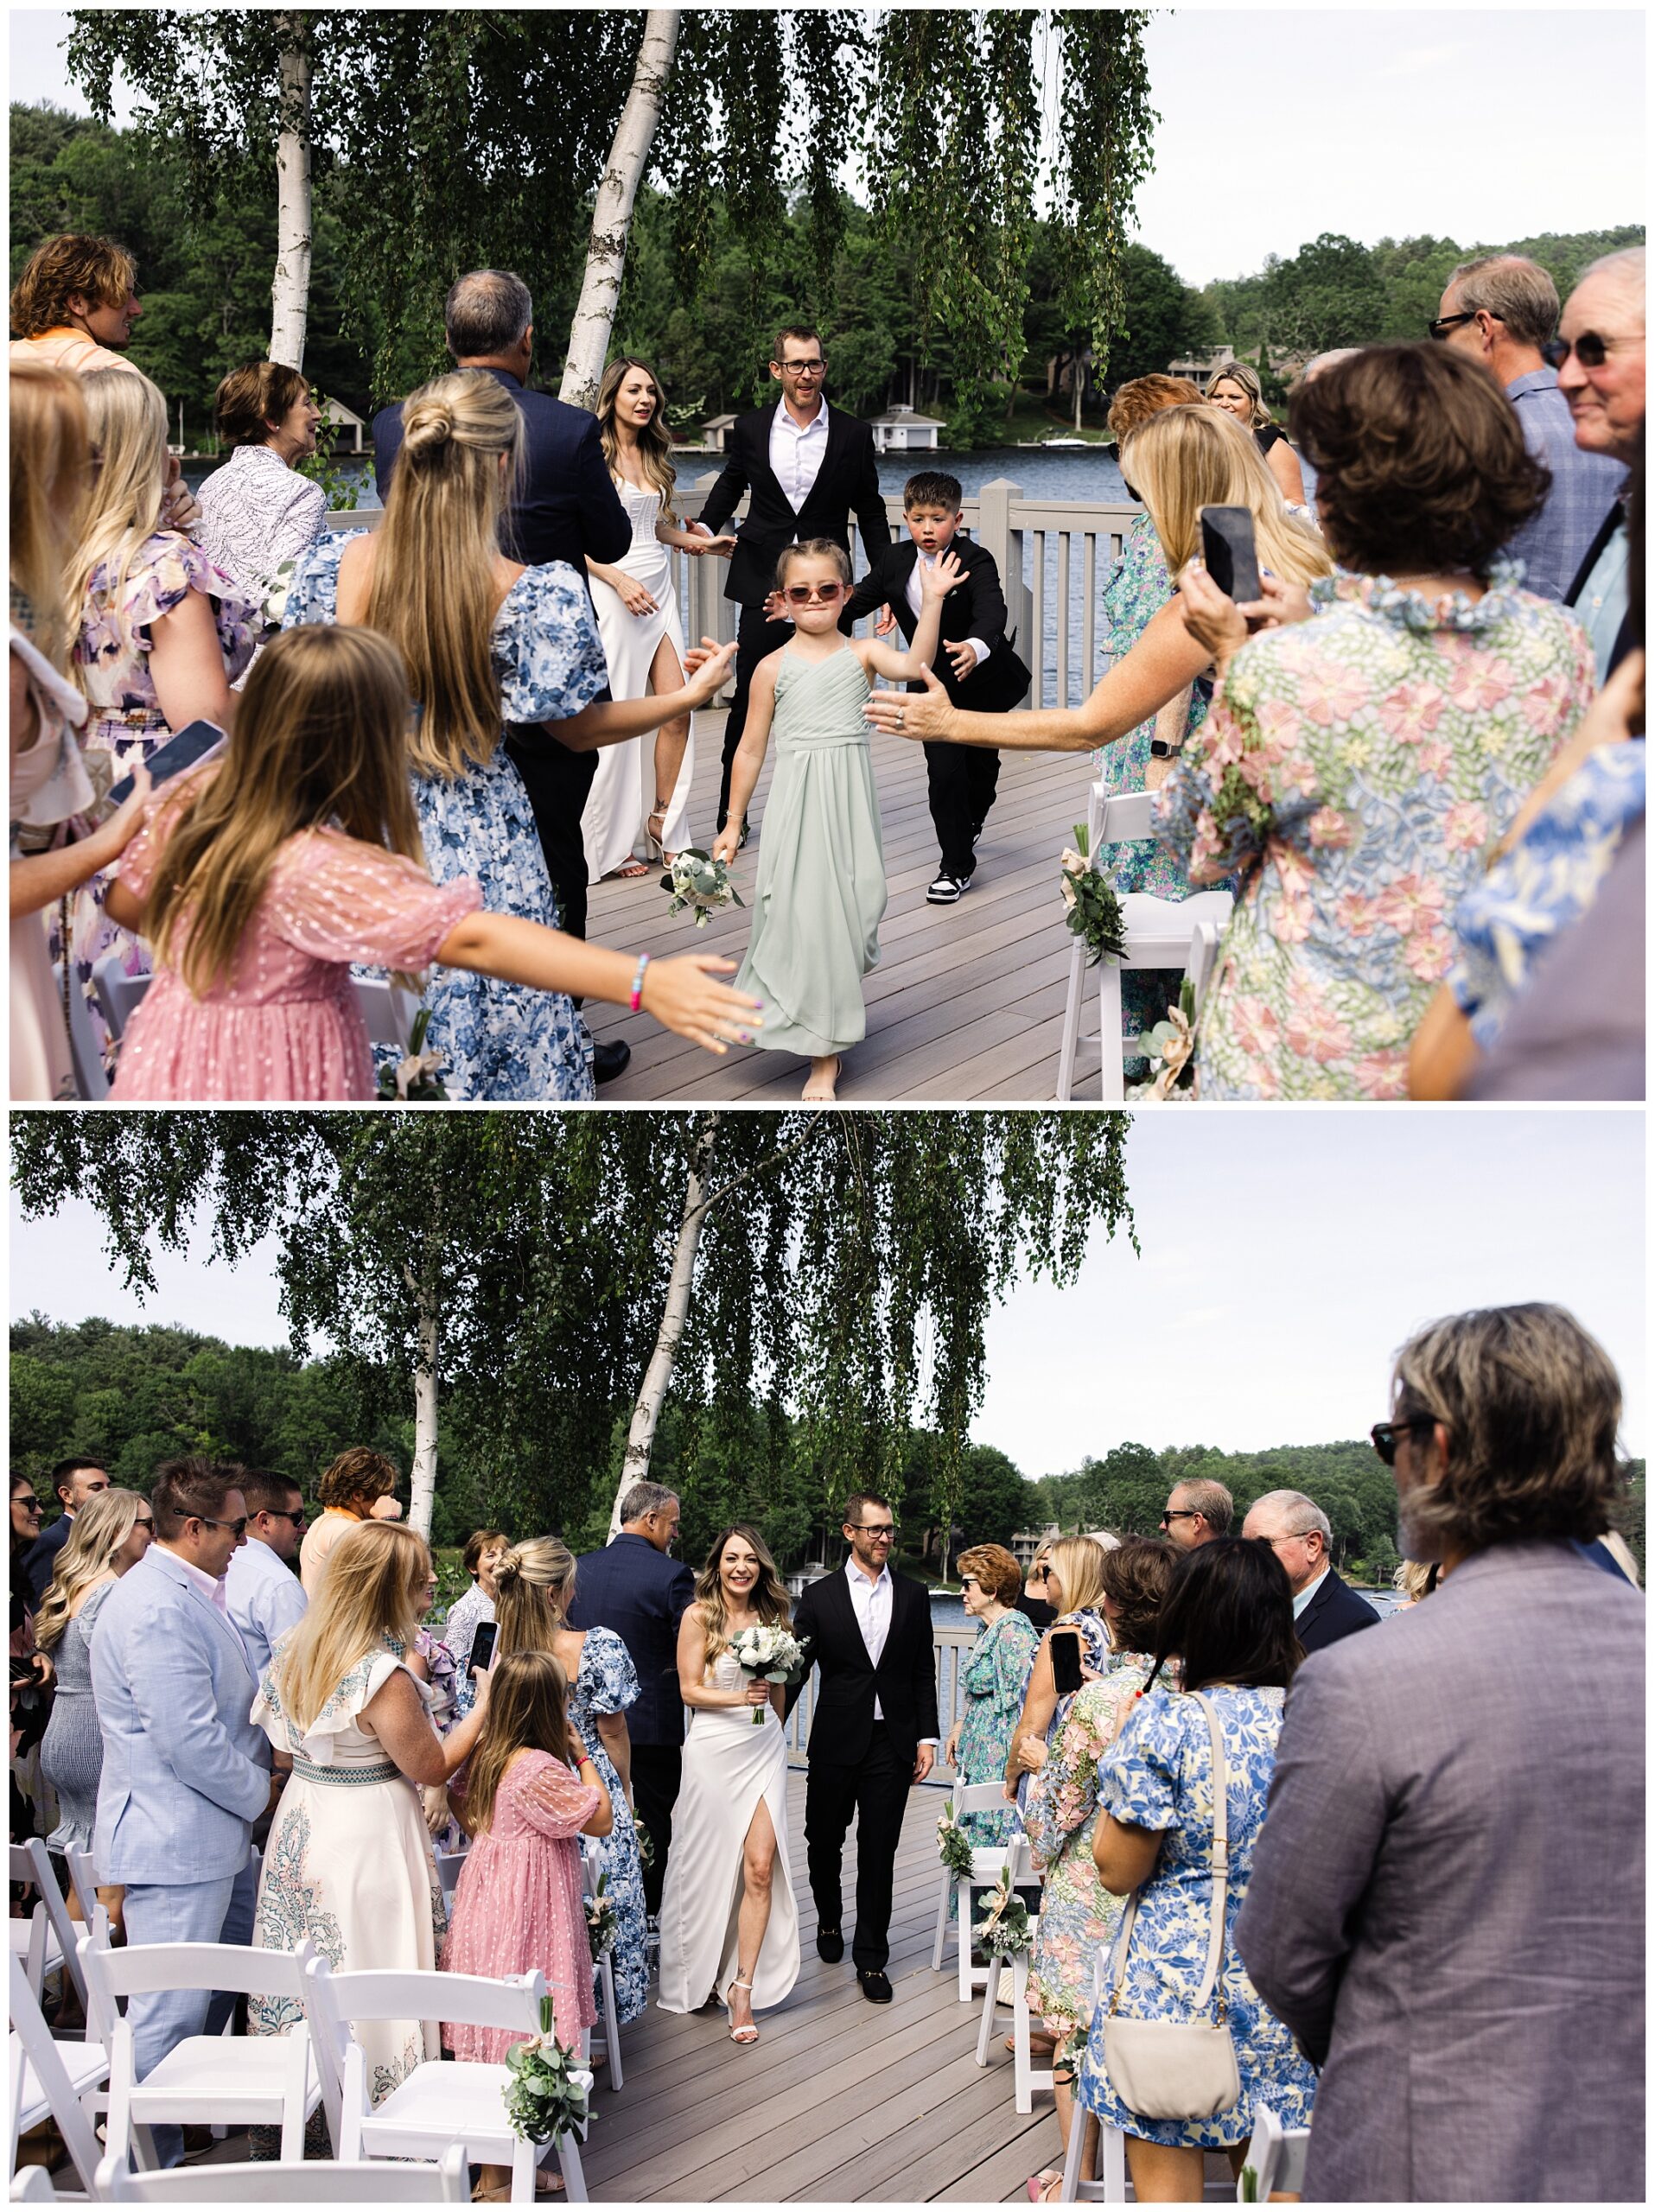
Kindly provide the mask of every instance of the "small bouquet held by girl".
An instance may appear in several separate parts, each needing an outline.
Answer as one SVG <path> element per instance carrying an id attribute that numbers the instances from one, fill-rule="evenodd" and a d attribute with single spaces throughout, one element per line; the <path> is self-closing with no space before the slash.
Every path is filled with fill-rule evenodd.
<path id="1" fill-rule="evenodd" d="M 729 1651 L 750 1681 L 786 1684 L 798 1678 L 805 1668 L 807 1647 L 780 1623 L 750 1626 L 737 1631 L 730 1640 Z M 752 1725 L 760 1726 L 771 1708 L 767 1703 L 753 1708 Z"/>

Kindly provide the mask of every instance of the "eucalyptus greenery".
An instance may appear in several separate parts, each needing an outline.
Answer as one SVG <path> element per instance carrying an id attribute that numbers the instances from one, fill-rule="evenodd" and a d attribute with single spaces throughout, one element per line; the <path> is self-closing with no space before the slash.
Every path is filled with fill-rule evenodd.
<path id="1" fill-rule="evenodd" d="M 1074 827 L 1075 849 L 1061 855 L 1060 882 L 1067 930 L 1079 937 L 1088 948 L 1088 965 L 1093 965 L 1104 957 L 1119 961 L 1126 949 L 1124 921 L 1117 893 L 1091 857 L 1086 825 L 1078 824 Z"/>
<path id="2" fill-rule="evenodd" d="M 910 1425 L 920 1412 L 939 1437 L 933 1474 L 939 1520 L 952 1519 L 964 1452 L 985 1381 L 985 1330 L 991 1306 L 1021 1278 L 1073 1282 L 1096 1231 L 1136 1239 L 1123 1167 L 1128 1116 L 1100 1114 L 875 1111 L 831 1115 L 799 1111 L 532 1115 L 372 1112 L 16 1112 L 11 1121 L 14 1184 L 25 1214 L 41 1217 L 79 1197 L 103 1217 L 111 1263 L 134 1287 L 153 1292 L 157 1248 L 242 1258 L 267 1236 L 296 1352 L 321 1338 L 413 1394 L 422 1422 L 410 1520 L 429 1528 L 442 1392 L 461 1386 L 473 1414 L 467 1449 L 497 1466 L 493 1508 L 524 1527 L 565 1527 L 616 1478 L 615 1423 L 654 1357 L 692 1173 L 702 1217 L 687 1310 L 670 1366 L 670 1399 L 689 1434 L 678 1476 L 691 1489 L 697 1458 L 735 1448 L 761 1486 L 767 1454 L 802 1453 L 824 1510 L 863 1483 L 898 1488 Z"/>
<path id="3" fill-rule="evenodd" d="M 955 1879 L 965 1878 L 972 1872 L 975 1862 L 975 1850 L 971 1840 L 955 1819 L 952 1807 L 947 1807 L 942 1814 L 938 1823 L 939 1858 Z"/>
<path id="4" fill-rule="evenodd" d="M 573 2050 L 557 2040 L 552 2001 L 549 1995 L 540 2002 L 541 2032 L 538 2037 L 508 2046 L 505 2061 L 510 2077 L 503 2093 L 508 2121 L 519 2139 L 538 2145 L 551 2143 L 558 2135 L 582 2132 L 588 2118 L 589 2076 L 576 2069 Z"/>
<path id="5" fill-rule="evenodd" d="M 1010 1884 L 1009 1865 L 996 1886 L 987 1894 L 987 1910 L 983 1919 L 972 1924 L 972 1942 L 994 1958 L 1009 1959 L 1030 1950 L 1034 1934 L 1027 1905 Z"/>
<path id="6" fill-rule="evenodd" d="M 598 1875 L 595 1893 L 582 1899 L 591 1959 L 595 1965 L 613 1950 L 618 1933 L 616 1909 L 613 1900 L 607 1894 L 608 1872 Z"/>

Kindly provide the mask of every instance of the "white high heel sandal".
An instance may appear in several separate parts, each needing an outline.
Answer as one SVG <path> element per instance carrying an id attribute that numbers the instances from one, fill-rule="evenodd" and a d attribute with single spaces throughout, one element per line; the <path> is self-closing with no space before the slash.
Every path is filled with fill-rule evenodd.
<path id="1" fill-rule="evenodd" d="M 756 2043 L 760 2038 L 760 2031 L 756 2024 L 750 2022 L 738 2028 L 733 2023 L 733 2010 L 727 1993 L 723 2000 L 728 2021 L 731 2022 L 729 2031 L 729 2040 L 745 2047 Z M 745 1989 L 750 1993 L 753 1986 L 751 1982 L 734 1980 L 729 1986 L 730 1990 Z"/>

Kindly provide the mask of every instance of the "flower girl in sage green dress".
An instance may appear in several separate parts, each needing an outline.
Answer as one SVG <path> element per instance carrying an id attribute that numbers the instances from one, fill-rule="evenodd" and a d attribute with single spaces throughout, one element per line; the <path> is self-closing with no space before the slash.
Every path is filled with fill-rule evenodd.
<path id="1" fill-rule="evenodd" d="M 863 711 L 875 676 L 915 679 L 937 654 L 942 601 L 965 573 L 952 554 L 921 567 L 923 605 L 910 650 L 896 651 L 876 639 L 846 639 L 837 628 L 843 601 L 850 590 L 850 559 L 833 540 L 812 539 L 789 547 L 778 563 L 777 594 L 796 628 L 792 640 L 760 663 L 754 674 L 746 728 L 733 764 L 728 821 L 713 848 L 716 857 L 732 862 L 773 730 L 776 740 L 776 769 L 764 817 L 749 944 L 735 988 L 764 1001 L 763 1045 L 811 1058 L 805 1101 L 833 1101 L 844 1051 L 867 1033 L 861 979 L 876 964 L 887 891 L 869 730 Z"/>

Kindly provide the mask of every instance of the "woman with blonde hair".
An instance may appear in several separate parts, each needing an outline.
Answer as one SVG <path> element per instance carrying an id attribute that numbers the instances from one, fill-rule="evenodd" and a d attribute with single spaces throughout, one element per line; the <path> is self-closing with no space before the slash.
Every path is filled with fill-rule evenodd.
<path id="1" fill-rule="evenodd" d="M 724 2004 L 732 2041 L 747 2047 L 760 2040 L 753 2012 L 780 2005 L 795 1986 L 799 1967 L 799 1933 L 788 1854 L 784 1687 L 747 1676 L 732 1653 L 733 1638 L 748 1627 L 789 1625 L 792 1609 L 771 1553 L 751 1524 L 732 1524 L 716 1538 L 680 1624 L 678 1644 L 678 1687 L 691 1715 L 661 1907 L 660 2005 L 671 2012 L 694 2012 L 714 1994 Z"/>
<path id="2" fill-rule="evenodd" d="M 1212 378 L 1205 396 L 1208 404 L 1224 410 L 1251 434 L 1258 450 L 1284 500 L 1298 507 L 1305 505 L 1306 494 L 1301 466 L 1285 433 L 1274 421 L 1264 397 L 1261 381 L 1256 369 L 1238 359 Z"/>
<path id="3" fill-rule="evenodd" d="M 140 767 L 131 799 L 94 828 L 99 798 L 81 750 L 87 702 L 67 675 L 76 626 L 63 575 L 92 475 L 90 431 L 82 385 L 68 371 L 24 359 L 10 372 L 10 1096 L 19 1101 L 73 1097 L 75 1086 L 62 1002 L 53 976 L 45 913 L 114 862 L 142 822 L 149 779 Z M 60 936 L 67 927 L 67 904 L 58 919 Z"/>
<path id="4" fill-rule="evenodd" d="M 154 1535 L 155 1521 L 147 1499 L 130 1489 L 111 1487 L 94 1495 L 79 1509 L 35 1622 L 35 1648 L 50 1655 L 56 1671 L 56 1690 L 41 1751 L 41 1771 L 57 1796 L 59 1821 L 46 1842 L 51 1851 L 91 1850 L 104 1748 L 91 1677 L 91 1643 L 99 1612 L 115 1582 L 144 1554 Z M 99 1887 L 99 1898 L 110 1912 L 112 1927 L 120 1927 L 122 1889 Z M 71 1893 L 71 1910 L 85 1919 L 84 1904 Z"/>
<path id="5" fill-rule="evenodd" d="M 85 740 L 87 752 L 108 753 L 107 775 L 113 781 L 150 758 L 169 736 L 197 719 L 229 729 L 238 702 L 231 683 L 249 664 L 258 639 L 258 610 L 183 532 L 165 521 L 169 465 L 165 402 L 156 386 L 136 371 L 100 370 L 81 379 L 98 467 L 64 570 L 67 594 L 78 626 L 73 674 L 92 708 Z M 81 888 L 73 912 L 73 952 L 97 1033 L 106 1035 L 91 984 L 92 969 L 105 956 L 118 951 L 129 976 L 151 972 L 147 948 L 101 912 L 108 878 L 100 875 Z"/>
<path id="6" fill-rule="evenodd" d="M 613 696 L 626 700 L 682 689 L 684 643 L 669 547 L 696 556 L 733 550 L 733 535 L 710 539 L 681 526 L 673 506 L 676 483 L 664 387 L 648 364 L 623 355 L 604 371 L 595 410 L 605 460 L 633 531 L 633 543 L 614 564 L 586 560 Z M 650 778 L 646 782 L 641 738 L 604 750 L 581 819 L 589 878 L 644 876 L 650 859 L 660 862 L 693 842 L 686 817 L 695 757 L 691 717 L 684 713 L 662 724 L 655 735 Z"/>
<path id="7" fill-rule="evenodd" d="M 1035 1655 L 1021 1714 L 1012 1733 L 1005 1770 L 1007 1798 L 1018 1799 L 1022 1777 L 1043 1762 L 1047 1745 L 1061 1724 L 1075 1691 L 1059 1693 L 1055 1681 L 1053 1640 L 1060 1636 L 1076 1639 L 1083 1680 L 1108 1671 L 1111 1638 L 1102 1610 L 1104 1557 L 1118 1541 L 1112 1537 L 1100 1538 L 1078 1534 L 1054 1539 L 1047 1553 L 1042 1579 L 1047 1599 L 1058 1611 L 1055 1622 L 1043 1635 Z"/>
<path id="8" fill-rule="evenodd" d="M 477 1707 L 442 1739 L 430 1720 L 431 1694 L 407 1665 L 425 1601 L 432 1562 L 423 1537 L 398 1523 L 367 1520 L 340 1539 L 303 1618 L 278 1641 L 252 1713 L 271 1740 L 277 1770 L 291 1767 L 271 1827 L 261 1872 L 253 1939 L 256 1948 L 290 1952 L 309 1936 L 336 1970 L 435 1970 L 444 1914 L 418 1789 L 449 1782 L 473 1749 L 487 1712 L 486 1685 L 480 1681 Z M 359 2031 L 376 2101 L 423 2061 L 441 2056 L 435 2020 L 365 2024 Z M 284 2000 L 256 1996 L 249 2000 L 249 2032 L 279 2034 L 297 2023 L 297 2010 Z"/>
<path id="9" fill-rule="evenodd" d="M 507 730 L 519 746 L 558 742 L 577 751 L 638 735 L 710 699 L 727 671 L 735 647 L 716 652 L 684 689 L 653 698 L 598 702 L 608 676 L 584 583 L 565 563 L 525 568 L 500 550 L 500 523 L 521 457 L 522 417 L 507 389 L 484 371 L 461 371 L 436 379 L 403 403 L 403 440 L 380 530 L 336 536 L 315 548 L 293 575 L 283 624 L 363 624 L 398 645 L 415 698 L 407 751 L 426 863 L 437 882 L 474 879 L 488 909 L 557 928 L 557 908 L 526 788 L 502 741 Z M 585 1033 L 569 996 L 490 976 L 445 974 L 428 987 L 429 1047 L 442 1055 L 450 1096 L 494 1101 L 589 1101 L 595 1095 Z M 633 1001 L 640 1001 L 646 955 L 637 967 Z M 710 973 L 729 966 L 703 959 Z"/>
<path id="10" fill-rule="evenodd" d="M 600 1849 L 608 1896 L 615 1907 L 617 1934 L 611 1961 L 619 2020 L 623 2024 L 640 2016 L 647 2004 L 645 1902 L 640 1858 L 632 1804 L 630 1744 L 624 1710 L 640 1695 L 636 1672 L 625 1643 L 612 1630 L 600 1627 L 584 1632 L 570 1629 L 567 1618 L 576 1579 L 576 1560 L 561 1539 L 542 1535 L 506 1548 L 494 1570 L 500 1651 L 547 1650 L 562 1664 L 569 1684 L 569 1719 L 585 1747 L 614 1808 L 614 1826 Z"/>

